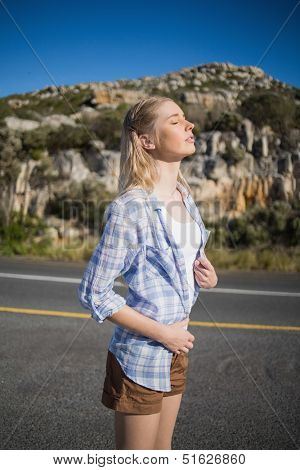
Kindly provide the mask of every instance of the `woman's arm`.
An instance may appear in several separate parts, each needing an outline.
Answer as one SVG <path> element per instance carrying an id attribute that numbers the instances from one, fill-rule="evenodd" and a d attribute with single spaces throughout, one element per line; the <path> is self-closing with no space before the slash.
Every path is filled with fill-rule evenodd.
<path id="1" fill-rule="evenodd" d="M 159 342 L 163 342 L 165 338 L 166 328 L 168 326 L 158 322 L 140 313 L 128 305 L 124 305 L 121 309 L 108 318 L 108 320 L 115 324 L 119 325 L 138 334 L 148 337 L 154 340 Z"/>
<path id="2" fill-rule="evenodd" d="M 130 219 L 124 205 L 113 202 L 109 206 L 104 216 L 106 222 L 102 236 L 93 253 L 85 271 L 82 280 L 78 289 L 79 298 L 82 305 L 91 311 L 91 315 L 98 323 L 102 323 L 107 319 L 130 330 L 158 341 L 162 338 L 162 332 L 166 326 L 138 312 L 127 305 L 125 298 L 118 294 L 113 290 L 114 280 L 128 270 L 132 260 L 138 248 L 137 223 Z"/>
<path id="3" fill-rule="evenodd" d="M 128 270 L 132 260 L 137 250 L 137 231 L 134 223 L 129 218 L 123 205 L 113 201 L 108 207 L 104 214 L 105 226 L 100 240 L 95 248 L 86 268 L 78 290 L 79 299 L 83 307 L 91 310 L 91 317 L 101 324 L 105 319 L 121 309 L 126 303 L 125 298 L 118 294 L 113 290 L 114 280 Z"/>
<path id="4" fill-rule="evenodd" d="M 162 344 L 172 352 L 180 352 L 182 351 L 187 352 L 192 348 L 195 338 L 187 329 L 189 319 L 187 318 L 179 322 L 171 324 L 163 324 L 156 321 L 141 314 L 125 304 L 125 306 L 108 318 L 110 321 L 144 336 L 152 339 Z"/>

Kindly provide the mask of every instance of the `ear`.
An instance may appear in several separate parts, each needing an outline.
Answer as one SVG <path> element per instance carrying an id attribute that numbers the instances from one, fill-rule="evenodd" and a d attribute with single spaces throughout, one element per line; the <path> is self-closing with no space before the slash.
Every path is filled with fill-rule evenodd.
<path id="1" fill-rule="evenodd" d="M 139 137 L 139 139 L 141 143 L 142 146 L 147 150 L 155 149 L 155 147 L 154 143 L 151 138 L 150 138 L 148 134 L 141 134 Z"/>

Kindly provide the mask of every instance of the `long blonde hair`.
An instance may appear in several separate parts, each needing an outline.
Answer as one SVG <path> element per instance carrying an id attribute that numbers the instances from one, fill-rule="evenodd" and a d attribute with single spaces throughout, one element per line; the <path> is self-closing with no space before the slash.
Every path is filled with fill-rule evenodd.
<path id="1" fill-rule="evenodd" d="M 155 184 L 158 180 L 159 176 L 157 169 L 156 162 L 152 155 L 143 148 L 139 141 L 138 136 L 144 133 L 148 133 L 155 136 L 156 142 L 159 142 L 158 134 L 156 126 L 156 122 L 158 115 L 158 109 L 161 104 L 166 101 L 175 101 L 168 97 L 154 95 L 139 101 L 128 110 L 125 116 L 122 127 L 121 142 L 120 173 L 118 185 L 119 195 L 129 190 L 137 187 L 141 187 L 147 191 L 152 192 Z M 181 182 L 190 193 L 191 189 L 179 168 L 177 181 Z"/>

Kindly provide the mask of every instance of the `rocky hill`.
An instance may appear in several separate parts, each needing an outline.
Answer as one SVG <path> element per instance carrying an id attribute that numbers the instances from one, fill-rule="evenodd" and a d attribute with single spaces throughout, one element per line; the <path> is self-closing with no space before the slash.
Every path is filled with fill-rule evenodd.
<path id="1" fill-rule="evenodd" d="M 288 201 L 292 198 L 299 198 L 300 178 L 300 90 L 281 82 L 266 74 L 262 69 L 251 66 L 238 66 L 228 63 L 210 63 L 174 71 L 158 77 L 147 76 L 136 79 L 86 83 L 69 86 L 50 86 L 37 91 L 0 98 L 0 208 L 3 222 L 8 223 L 13 211 L 50 218 L 52 227 L 60 230 L 62 215 L 61 204 L 71 199 L 78 201 L 97 200 L 114 195 L 117 185 L 121 123 L 127 108 L 140 99 L 155 94 L 170 96 L 181 106 L 189 120 L 195 123 L 196 154 L 183 160 L 181 168 L 194 192 L 195 200 L 200 202 L 207 219 L 219 219 L 225 215 L 231 217 L 240 214 L 255 203 L 266 206 L 276 199 Z"/>

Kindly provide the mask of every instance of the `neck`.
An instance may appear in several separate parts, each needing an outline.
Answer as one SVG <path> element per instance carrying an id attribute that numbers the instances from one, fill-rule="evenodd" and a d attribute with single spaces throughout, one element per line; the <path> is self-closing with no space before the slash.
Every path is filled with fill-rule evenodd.
<path id="1" fill-rule="evenodd" d="M 155 194 L 162 198 L 169 198 L 173 197 L 176 192 L 178 172 L 179 168 L 180 162 L 169 162 L 157 161 L 158 165 L 158 169 L 160 177 L 159 176 L 159 181 L 155 184 L 154 189 Z"/>

